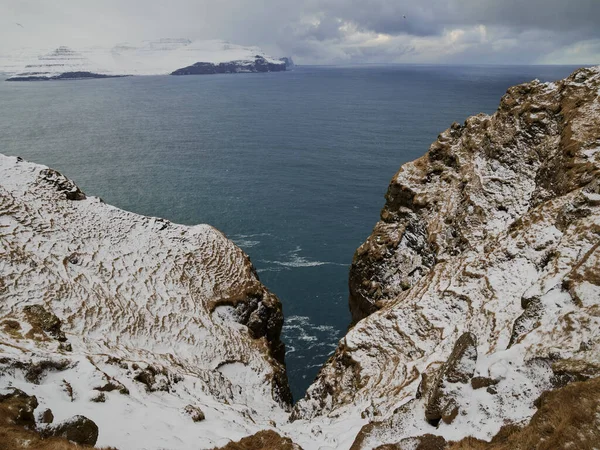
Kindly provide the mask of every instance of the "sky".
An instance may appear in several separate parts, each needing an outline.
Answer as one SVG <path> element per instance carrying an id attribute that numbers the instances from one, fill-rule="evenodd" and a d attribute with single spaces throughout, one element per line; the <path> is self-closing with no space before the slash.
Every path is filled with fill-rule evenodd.
<path id="1" fill-rule="evenodd" d="M 74 48 L 95 45 L 111 46 L 123 42 L 136 43 L 160 38 L 221 39 L 244 45 L 258 45 L 273 56 L 292 56 L 298 64 L 417 63 L 464 64 L 600 64 L 600 0 L 0 0 L 0 54 L 7 54 L 21 47 L 43 48 L 64 45 Z"/>

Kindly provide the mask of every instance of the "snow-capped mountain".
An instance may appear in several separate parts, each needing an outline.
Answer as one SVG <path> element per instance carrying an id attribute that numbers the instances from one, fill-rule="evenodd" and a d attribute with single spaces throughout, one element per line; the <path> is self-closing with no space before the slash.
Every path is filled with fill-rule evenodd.
<path id="1" fill-rule="evenodd" d="M 98 47 L 79 49 L 73 49 L 65 46 L 54 49 L 21 51 L 12 57 L 6 56 L 0 59 L 0 71 L 11 74 L 10 80 L 17 81 L 55 79 L 84 78 L 133 75 L 166 75 L 199 63 L 217 68 L 221 65 L 227 65 L 231 68 L 226 72 L 284 71 L 292 65 L 290 58 L 274 58 L 267 55 L 258 47 L 236 45 L 219 40 L 203 41 L 191 41 L 187 39 L 162 39 L 155 41 L 146 41 L 139 45 L 123 43 L 110 48 Z M 226 73 L 217 69 L 214 73 Z M 259 70 L 252 69 L 257 66 Z M 259 69 L 264 66 L 266 70 Z"/>

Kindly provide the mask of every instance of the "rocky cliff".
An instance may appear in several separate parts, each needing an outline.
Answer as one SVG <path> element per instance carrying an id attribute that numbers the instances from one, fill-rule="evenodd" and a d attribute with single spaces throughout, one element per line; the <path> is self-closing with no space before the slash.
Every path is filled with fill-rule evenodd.
<path id="1" fill-rule="evenodd" d="M 68 436 L 75 424 L 85 425 L 84 441 L 127 448 L 208 448 L 228 444 L 227 448 L 382 449 L 464 449 L 539 448 L 544 439 L 560 448 L 593 448 L 599 444 L 600 306 L 600 68 L 582 69 L 556 83 L 533 82 L 510 88 L 493 116 L 479 114 L 445 130 L 422 158 L 404 165 L 391 182 L 379 223 L 354 257 L 350 275 L 350 308 L 355 322 L 306 394 L 288 415 L 289 396 L 279 335 L 283 318 L 279 301 L 261 285 L 248 258 L 219 232 L 206 225 L 190 227 L 128 213 L 85 195 L 74 183 L 53 170 L 14 158 L 0 157 L 0 385 L 17 388 L 0 395 L 0 426 L 5 413 L 13 427 L 21 420 L 44 436 Z M 41 414 L 33 423 L 36 406 Z"/>
<path id="2" fill-rule="evenodd" d="M 292 419 L 311 420 L 361 417 L 367 422 L 353 448 L 370 448 L 429 433 L 454 441 L 469 435 L 488 440 L 506 423 L 524 423 L 535 413 L 534 401 L 545 391 L 575 380 L 584 380 L 600 374 L 600 97 L 600 68 L 579 70 L 567 79 L 554 83 L 533 82 L 509 88 L 494 116 L 480 114 L 443 132 L 423 157 L 402 167 L 390 184 L 380 219 L 369 238 L 356 252 L 350 274 L 350 307 L 355 324 L 292 413 Z"/>
<path id="3" fill-rule="evenodd" d="M 284 365 L 284 348 L 279 338 L 283 320 L 280 301 L 261 284 L 248 257 L 222 234 L 208 225 L 180 226 L 161 219 L 139 216 L 104 204 L 100 198 L 88 197 L 71 181 L 52 169 L 0 154 L 0 386 L 12 386 L 37 397 L 40 411 L 50 408 L 57 423 L 80 414 L 94 421 L 99 428 L 98 444 L 131 448 L 208 448 L 268 427 L 270 420 L 284 420 L 285 410 L 291 401 Z"/>

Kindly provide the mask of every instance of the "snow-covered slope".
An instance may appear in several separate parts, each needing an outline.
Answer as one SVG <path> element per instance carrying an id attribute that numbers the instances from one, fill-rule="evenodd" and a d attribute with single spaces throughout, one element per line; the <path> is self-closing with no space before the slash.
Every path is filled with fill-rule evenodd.
<path id="1" fill-rule="evenodd" d="M 471 435 L 489 440 L 506 423 L 527 421 L 535 411 L 534 401 L 543 391 L 569 381 L 600 375 L 600 112 L 600 68 L 582 69 L 567 79 L 556 83 L 530 83 L 510 88 L 493 117 L 481 114 L 443 132 L 424 157 L 403 166 L 391 183 L 380 221 L 367 241 L 357 250 L 350 275 L 351 307 L 356 323 L 293 412 L 292 418 L 328 423 L 362 418 L 373 423 L 363 429 L 353 448 L 367 448 L 429 433 L 455 440 Z"/>
<path id="2" fill-rule="evenodd" d="M 240 438 L 285 419 L 285 403 L 290 400 L 279 337 L 283 319 L 279 301 L 261 285 L 250 262 L 243 252 L 216 230 L 204 224 L 192 227 L 177 225 L 161 219 L 139 216 L 105 204 L 99 198 L 86 197 L 74 184 L 56 172 L 39 165 L 0 155 L 0 386 L 12 385 L 38 398 L 40 409 L 51 408 L 57 421 L 81 414 L 93 420 L 100 428 L 99 445 L 115 445 L 122 449 L 153 448 L 203 449 Z M 183 410 L 187 405 L 200 406 L 207 419 L 196 424 Z"/>
<path id="3" fill-rule="evenodd" d="M 69 74 L 90 74 L 86 77 L 136 75 L 165 75 L 197 63 L 216 65 L 226 63 L 238 65 L 241 73 L 258 59 L 263 60 L 275 70 L 286 70 L 286 60 L 267 56 L 259 47 L 237 45 L 218 40 L 202 41 L 191 41 L 187 39 L 162 39 L 155 41 L 146 41 L 138 45 L 125 43 L 119 44 L 113 47 L 98 47 L 79 49 L 64 47 L 34 51 L 30 50 L 18 52 L 13 56 L 0 57 L 0 72 L 10 73 L 12 80 L 30 80 L 69 78 Z"/>

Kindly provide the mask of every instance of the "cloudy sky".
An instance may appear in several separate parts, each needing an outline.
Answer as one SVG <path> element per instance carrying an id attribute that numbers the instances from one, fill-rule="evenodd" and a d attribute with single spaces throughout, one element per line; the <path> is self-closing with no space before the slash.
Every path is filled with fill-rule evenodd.
<path id="1" fill-rule="evenodd" d="M 399 63 L 600 64 L 600 0 L 255 0 L 0 0 L 0 53 L 6 53 L 18 47 L 79 46 L 133 42 L 164 37 L 186 37 L 192 39 L 224 39 L 238 44 L 257 45 L 276 55 L 292 55 L 300 64 L 340 64 L 392 62 Z"/>

